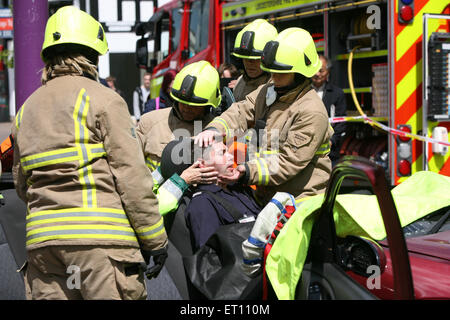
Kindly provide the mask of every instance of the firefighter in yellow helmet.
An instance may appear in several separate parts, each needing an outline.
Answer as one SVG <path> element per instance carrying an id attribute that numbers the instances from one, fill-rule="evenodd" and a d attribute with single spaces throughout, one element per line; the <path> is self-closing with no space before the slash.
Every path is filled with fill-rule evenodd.
<path id="1" fill-rule="evenodd" d="M 276 38 L 265 45 L 261 59 L 261 68 L 271 73 L 271 81 L 248 95 L 244 101 L 234 103 L 230 108 L 210 123 L 205 130 L 194 139 L 201 146 L 210 144 L 219 132 L 229 138 L 240 132 L 255 128 L 254 136 L 258 137 L 255 145 L 250 144 L 249 160 L 237 167 L 233 177 L 218 177 L 230 181 L 241 181 L 245 183 L 257 185 L 255 196 L 264 206 L 278 191 L 291 193 L 296 199 L 324 192 L 331 170 L 331 162 L 328 156 L 330 149 L 330 138 L 333 132 L 328 120 L 327 112 L 323 103 L 311 85 L 311 77 L 322 67 L 312 37 L 308 32 L 300 28 L 289 28 L 279 33 Z"/>
<path id="2" fill-rule="evenodd" d="M 241 101 L 245 99 L 246 95 L 258 88 L 259 86 L 268 82 L 270 78 L 270 73 L 265 71 L 260 68 L 260 60 L 265 44 L 269 41 L 274 40 L 278 33 L 275 27 L 264 19 L 256 19 L 241 30 L 237 35 L 232 53 L 236 57 L 242 59 L 244 67 L 244 74 L 238 78 L 235 86 L 233 90 L 233 94 L 236 101 Z"/>
<path id="3" fill-rule="evenodd" d="M 152 178 L 146 167 L 125 101 L 117 94 L 99 83 L 97 70 L 98 56 L 106 53 L 108 49 L 104 31 L 100 23 L 86 13 L 73 6 L 61 8 L 48 19 L 41 56 L 45 64 L 42 75 L 42 86 L 29 97 L 19 111 L 12 129 L 15 140 L 13 175 L 18 196 L 27 203 L 26 232 L 26 244 L 28 256 L 25 278 L 28 299 L 145 299 L 147 295 L 143 272 L 150 278 L 158 275 L 167 257 L 167 237 L 156 197 L 152 192 Z M 153 256 L 154 265 L 150 267 L 149 260 Z"/>
<path id="4" fill-rule="evenodd" d="M 142 116 L 137 128 L 137 132 L 147 165 L 151 172 L 154 180 L 154 191 L 158 196 L 160 213 L 164 215 L 176 209 L 184 193 L 190 185 L 200 183 L 212 183 L 216 181 L 218 173 L 211 167 L 205 167 L 198 161 L 184 171 L 179 175 L 175 173 L 170 177 L 162 176 L 160 166 L 162 152 L 167 144 L 173 140 L 182 137 L 191 137 L 201 132 L 208 123 L 213 119 L 212 110 L 220 106 L 221 98 L 219 86 L 219 75 L 215 68 L 207 61 L 200 61 L 185 66 L 175 77 L 170 94 L 174 102 L 174 107 L 151 111 Z"/>

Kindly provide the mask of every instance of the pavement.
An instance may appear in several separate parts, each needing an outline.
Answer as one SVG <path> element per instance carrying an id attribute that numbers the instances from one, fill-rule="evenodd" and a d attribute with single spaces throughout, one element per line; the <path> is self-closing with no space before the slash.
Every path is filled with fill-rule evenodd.
<path id="1" fill-rule="evenodd" d="M 25 294 L 24 283 L 22 273 L 17 271 L 21 264 L 21 258 L 16 262 L 10 247 L 23 248 L 25 235 L 23 225 L 17 226 L 15 231 L 6 233 L 2 226 L 2 222 L 12 216 L 17 216 L 25 213 L 25 204 L 18 198 L 13 185 L 11 173 L 4 173 L 0 179 L 0 192 L 4 197 L 6 205 L 0 206 L 0 300 L 25 300 Z M 146 280 L 148 296 L 148 300 L 180 300 L 182 299 L 165 266 L 160 274 L 156 279 Z M 10 134 L 11 122 L 0 122 L 0 143 Z"/>

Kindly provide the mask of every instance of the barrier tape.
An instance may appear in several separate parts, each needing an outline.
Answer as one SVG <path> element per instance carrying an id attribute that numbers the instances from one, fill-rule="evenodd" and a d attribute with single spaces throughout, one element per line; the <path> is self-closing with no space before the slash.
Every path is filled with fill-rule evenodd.
<path id="1" fill-rule="evenodd" d="M 382 130 L 391 134 L 410 138 L 425 142 L 441 144 L 446 146 L 450 146 L 450 142 L 443 141 L 428 137 L 418 135 L 402 131 L 397 129 L 391 128 L 375 120 L 368 117 L 369 116 L 363 115 L 365 116 L 345 117 L 334 117 L 329 119 L 330 123 L 334 123 L 347 122 L 353 120 L 364 120 L 364 122 L 377 127 Z"/>

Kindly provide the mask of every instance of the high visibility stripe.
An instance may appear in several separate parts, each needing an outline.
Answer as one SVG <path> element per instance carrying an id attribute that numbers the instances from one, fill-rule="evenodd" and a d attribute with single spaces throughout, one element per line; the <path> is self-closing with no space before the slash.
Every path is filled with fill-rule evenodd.
<path id="1" fill-rule="evenodd" d="M 164 223 L 162 217 L 157 223 L 152 226 L 144 228 L 138 229 L 137 232 L 139 238 L 142 239 L 151 239 L 156 237 L 160 235 L 165 232 Z"/>
<path id="2" fill-rule="evenodd" d="M 101 157 L 106 156 L 106 152 L 104 148 L 103 144 L 87 144 L 88 154 L 89 161 L 93 160 L 92 159 Z"/>
<path id="3" fill-rule="evenodd" d="M 78 151 L 76 147 L 72 147 L 70 148 L 65 148 L 41 153 L 28 156 L 21 158 L 21 164 L 25 172 L 29 170 L 49 165 L 73 161 L 82 161 L 83 159 L 79 157 Z M 88 160 L 90 161 L 93 159 L 101 157 L 107 154 L 106 153 L 103 147 L 103 144 L 89 144 L 85 146 L 87 150 L 88 154 Z"/>
<path id="4" fill-rule="evenodd" d="M 78 153 L 75 147 L 71 148 L 67 148 L 61 149 L 54 151 L 45 152 L 25 157 L 21 158 L 21 164 L 24 170 L 27 171 L 32 169 L 49 165 L 54 164 L 66 162 L 79 160 Z"/>
<path id="5" fill-rule="evenodd" d="M 50 240 L 78 239 L 85 239 L 116 240 L 120 240 L 133 242 L 138 243 L 137 239 L 135 235 L 108 234 L 102 234 L 100 229 L 98 233 L 92 233 L 57 234 L 50 234 L 46 236 L 33 237 L 26 241 L 27 246 L 33 244 Z"/>
<path id="6" fill-rule="evenodd" d="M 18 112 L 16 116 L 16 128 L 19 129 L 20 127 L 21 122 L 22 120 L 23 112 L 25 104 L 23 104 Z"/>
<path id="7" fill-rule="evenodd" d="M 81 155 L 79 172 L 80 182 L 83 188 L 83 207 L 97 207 L 96 189 L 94 179 L 92 173 L 92 167 L 89 163 L 88 151 L 86 145 L 88 144 L 89 132 L 86 123 L 86 119 L 90 104 L 90 98 L 86 93 L 85 89 L 81 89 L 77 99 L 73 114 L 75 130 L 75 139 L 76 145 L 79 155 Z"/>
<path id="8" fill-rule="evenodd" d="M 106 239 L 123 240 L 137 242 L 137 239 L 133 229 L 130 227 L 126 227 L 107 225 L 102 224 L 86 225 L 76 224 L 78 225 L 69 225 L 57 226 L 38 228 L 28 231 L 26 237 L 26 245 L 30 245 L 36 243 L 48 240 L 65 239 L 101 239 L 108 240 Z"/>
<path id="9" fill-rule="evenodd" d="M 145 160 L 147 167 L 152 171 L 156 170 L 159 166 L 160 163 L 157 161 L 152 160 L 151 158 L 147 157 Z"/>
<path id="10" fill-rule="evenodd" d="M 98 208 L 94 211 L 86 208 L 73 208 L 71 209 L 51 210 L 47 210 L 27 215 L 27 228 L 37 225 L 58 222 L 73 222 L 90 221 L 107 222 L 122 223 L 129 227 L 130 227 L 129 221 L 124 210 L 112 209 Z"/>
<path id="11" fill-rule="evenodd" d="M 146 161 L 145 162 L 148 168 L 152 171 L 156 170 L 155 169 L 155 168 L 151 162 L 150 162 L 148 158 L 144 160 Z"/>
<path id="12" fill-rule="evenodd" d="M 330 145 L 327 141 L 327 143 L 322 144 L 316 152 L 315 155 L 322 155 L 326 154 L 330 152 Z"/>
<path id="13" fill-rule="evenodd" d="M 35 236 L 36 235 L 45 232 L 61 232 L 61 234 L 67 234 L 75 230 L 86 230 L 86 233 L 96 233 L 95 230 L 103 230 L 98 233 L 104 233 L 105 230 L 111 231 L 111 234 L 117 234 L 121 232 L 132 235 L 134 235 L 134 230 L 130 227 L 118 226 L 99 224 L 76 224 L 72 225 L 62 225 L 47 227 L 43 227 L 34 229 L 27 231 L 27 237 Z M 112 232 L 116 230 L 118 232 Z"/>
<path id="14" fill-rule="evenodd" d="M 266 160 L 262 158 L 256 158 L 257 162 L 256 162 L 258 170 L 258 184 L 261 185 L 267 185 L 269 181 L 269 171 Z"/>
<path id="15" fill-rule="evenodd" d="M 161 185 L 164 181 L 164 179 L 160 172 L 160 167 L 159 167 L 155 170 L 151 172 L 152 176 L 155 185 Z"/>
<path id="16" fill-rule="evenodd" d="M 181 199 L 181 198 L 183 195 L 183 190 L 182 190 L 174 183 L 169 179 L 164 182 L 164 183 L 160 188 L 160 192 L 164 190 L 163 189 L 165 190 L 172 195 L 177 199 Z"/>
<path id="17" fill-rule="evenodd" d="M 258 158 L 260 156 L 262 156 L 263 157 L 267 155 L 275 155 L 279 153 L 279 151 L 277 150 L 264 150 L 261 152 L 257 153 Z"/>
<path id="18" fill-rule="evenodd" d="M 215 118 L 214 118 L 212 122 L 211 123 L 211 124 L 216 123 L 217 123 L 223 126 L 225 130 L 226 136 L 227 137 L 229 137 L 229 127 L 227 123 L 223 118 L 217 117 Z"/>

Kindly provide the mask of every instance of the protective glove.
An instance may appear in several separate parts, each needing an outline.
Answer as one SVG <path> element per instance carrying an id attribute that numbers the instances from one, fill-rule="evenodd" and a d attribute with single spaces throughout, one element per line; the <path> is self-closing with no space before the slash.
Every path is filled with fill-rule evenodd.
<path id="1" fill-rule="evenodd" d="M 166 260 L 168 256 L 167 250 L 167 246 L 163 248 L 156 250 L 141 250 L 142 254 L 147 265 L 146 269 L 145 274 L 148 279 L 156 278 L 159 274 L 163 267 Z M 150 258 L 153 257 L 153 261 L 154 263 L 151 267 L 150 265 Z"/>

